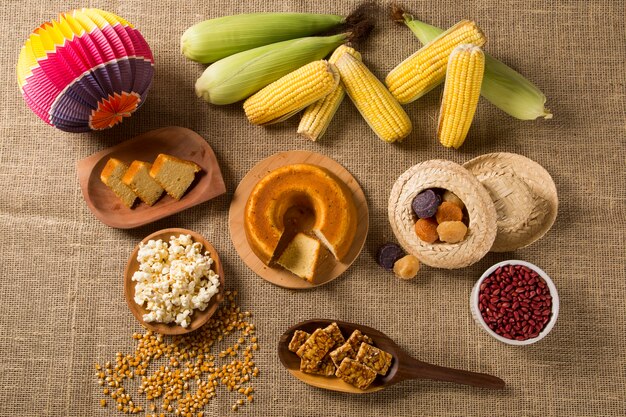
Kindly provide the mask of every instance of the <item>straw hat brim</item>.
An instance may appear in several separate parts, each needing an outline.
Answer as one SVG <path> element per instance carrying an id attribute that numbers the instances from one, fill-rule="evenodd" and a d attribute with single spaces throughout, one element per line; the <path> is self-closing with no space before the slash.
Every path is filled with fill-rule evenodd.
<path id="1" fill-rule="evenodd" d="M 512 251 L 529 245 L 541 238 L 552 226 L 556 218 L 558 210 L 558 200 L 556 187 L 551 176 L 542 166 L 526 157 L 521 155 L 510 153 L 491 153 L 475 158 L 462 165 L 479 180 L 488 191 L 492 198 L 497 212 L 497 235 L 491 251 L 496 252 L 503 252 Z"/>
<path id="2" fill-rule="evenodd" d="M 405 251 L 417 257 L 422 263 L 434 267 L 450 269 L 466 267 L 478 261 L 489 251 L 496 237 L 496 210 L 488 192 L 472 174 L 461 166 L 450 161 L 440 160 L 430 160 L 413 166 L 401 175 L 392 187 L 388 205 L 388 216 L 393 231 L 399 243 Z M 456 194 L 465 204 L 469 218 L 468 232 L 464 240 L 456 244 L 442 243 L 427 243 L 418 238 L 414 230 L 414 225 L 417 219 L 412 210 L 411 205 L 413 199 L 419 192 L 432 188 L 446 189 Z"/>

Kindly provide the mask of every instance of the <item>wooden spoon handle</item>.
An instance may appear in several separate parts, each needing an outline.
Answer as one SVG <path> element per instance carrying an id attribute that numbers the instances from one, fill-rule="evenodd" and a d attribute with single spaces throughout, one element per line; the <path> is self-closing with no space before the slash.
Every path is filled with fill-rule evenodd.
<path id="1" fill-rule="evenodd" d="M 505 382 L 500 378 L 490 375 L 482 373 L 478 373 L 433 365 L 422 361 L 414 360 L 403 369 L 404 376 L 408 379 L 426 379 L 451 382 L 483 388 L 502 389 L 505 387 Z"/>

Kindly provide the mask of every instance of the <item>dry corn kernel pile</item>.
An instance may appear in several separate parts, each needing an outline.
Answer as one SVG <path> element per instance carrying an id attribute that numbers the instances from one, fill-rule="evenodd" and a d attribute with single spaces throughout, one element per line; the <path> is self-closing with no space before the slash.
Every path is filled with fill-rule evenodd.
<path id="1" fill-rule="evenodd" d="M 99 385 L 103 386 L 103 394 L 115 401 L 117 410 L 126 414 L 147 412 L 146 416 L 155 417 L 173 413 L 178 416 L 203 416 L 203 407 L 216 395 L 219 385 L 225 386 L 228 391 L 235 391 L 243 396 L 231 407 L 235 411 L 247 402 L 253 402 L 254 389 L 251 385 L 251 378 L 260 375 L 254 361 L 254 354 L 259 348 L 254 325 L 249 322 L 250 312 L 242 312 L 235 302 L 236 291 L 226 291 L 224 301 L 211 319 L 200 329 L 188 335 L 173 337 L 168 341 L 161 335 L 148 331 L 144 334 L 135 333 L 132 338 L 138 341 L 134 354 L 117 353 L 115 363 L 94 364 Z M 138 393 L 144 395 L 148 403 L 147 408 L 136 404 L 124 386 L 124 380 L 142 378 Z M 239 336 L 235 343 L 215 355 L 211 353 L 213 347 L 231 334 Z M 162 358 L 169 364 L 150 369 L 150 364 Z M 99 404 L 106 408 L 107 400 L 101 399 Z M 228 361 L 221 365 L 217 362 Z"/>

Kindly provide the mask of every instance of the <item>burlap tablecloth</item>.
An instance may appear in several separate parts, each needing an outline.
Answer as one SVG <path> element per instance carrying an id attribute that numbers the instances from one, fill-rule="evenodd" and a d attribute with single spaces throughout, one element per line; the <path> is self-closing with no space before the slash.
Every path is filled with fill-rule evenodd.
<path id="1" fill-rule="evenodd" d="M 488 36 L 487 50 L 530 77 L 545 92 L 555 119 L 523 122 L 507 116 L 482 99 L 467 144 L 459 151 L 443 149 L 434 138 L 440 89 L 406 107 L 414 124 L 414 132 L 402 145 L 389 145 L 377 140 L 350 102 L 344 103 L 321 143 L 312 143 L 296 136 L 297 118 L 270 128 L 252 127 L 245 119 L 240 105 L 213 108 L 195 97 L 193 85 L 205 66 L 188 61 L 179 54 L 179 37 L 185 28 L 203 19 L 228 14 L 257 11 L 299 11 L 348 13 L 356 2 L 256 1 L 11 1 L 2 3 L 0 14 L 4 26 L 0 52 L 3 103 L 0 107 L 0 221 L 2 278 L 0 282 L 0 416 L 96 416 L 116 414 L 112 408 L 99 408 L 102 393 L 93 376 L 93 362 L 113 359 L 116 351 L 132 351 L 131 333 L 142 330 L 125 305 L 122 290 L 122 271 L 131 250 L 142 237 L 164 227 L 186 227 L 200 232 L 213 242 L 223 259 L 229 288 L 240 289 L 242 306 L 254 313 L 262 349 L 256 359 L 261 370 L 255 402 L 239 411 L 241 415 L 340 416 L 354 415 L 489 416 L 626 416 L 626 379 L 625 168 L 625 6 L 621 1 L 407 1 L 405 6 L 422 19 L 446 28 L 462 18 L 476 19 Z M 477 155 L 498 151 L 520 152 L 543 165 L 553 176 L 560 196 L 560 211 L 554 227 L 540 242 L 511 254 L 491 254 L 473 267 L 452 271 L 425 268 L 412 282 L 401 281 L 377 266 L 372 255 L 378 245 L 393 238 L 387 219 L 387 198 L 392 183 L 406 168 L 424 159 L 443 158 L 462 163 Z M 312 291 L 295 292 L 276 287 L 260 279 L 241 262 L 230 241 L 227 221 L 230 198 L 239 181 L 256 162 L 280 150 L 309 149 L 335 158 L 355 175 L 368 197 L 371 230 L 361 256 L 340 279 Z M 14 69 L 21 45 L 34 27 L 68 9 L 86 6 L 103 8 L 134 22 L 151 45 L 156 61 L 156 75 L 146 103 L 133 117 L 114 129 L 94 134 L 68 134 L 45 125 L 26 106 L 17 88 Z M 79 189 L 75 161 L 148 130 L 170 125 L 184 126 L 199 132 L 212 145 L 223 168 L 228 194 L 161 221 L 130 231 L 112 229 L 99 222 L 87 208 Z M 406 382 L 374 395 L 343 395 L 311 388 L 294 379 L 281 366 L 275 351 L 278 337 L 293 322 L 314 317 L 328 317 L 366 324 L 385 332 L 416 357 L 428 362 L 495 374 L 507 381 L 509 387 L 500 393 L 429 381 Z M 474 325 L 468 306 L 469 290 L 485 268 L 498 261 L 513 258 L 528 260 L 547 270 L 559 288 L 562 304 L 558 322 L 550 336 L 534 346 L 515 348 L 497 342 Z M 374 35 L 361 49 L 366 63 L 380 78 L 420 45 L 410 32 L 381 17 Z M 224 391 L 205 408 L 206 415 L 230 415 L 236 395 Z"/>

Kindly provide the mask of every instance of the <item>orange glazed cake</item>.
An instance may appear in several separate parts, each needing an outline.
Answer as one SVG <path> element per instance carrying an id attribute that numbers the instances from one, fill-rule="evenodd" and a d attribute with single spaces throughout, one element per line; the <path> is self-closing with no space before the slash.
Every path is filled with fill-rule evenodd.
<path id="1" fill-rule="evenodd" d="M 278 168 L 270 172 L 256 184 L 247 201 L 244 213 L 244 227 L 247 239 L 253 251 L 261 261 L 268 265 L 280 254 L 275 253 L 285 231 L 285 214 L 291 207 L 305 207 L 313 212 L 315 219 L 310 231 L 333 255 L 338 260 L 342 260 L 347 254 L 352 244 L 356 231 L 356 208 L 350 192 L 328 171 L 318 166 L 307 164 L 294 164 Z"/>
<path id="2" fill-rule="evenodd" d="M 127 171 L 129 167 L 121 161 L 115 158 L 110 158 L 102 171 L 100 177 L 101 181 L 111 189 L 123 203 L 123 204 L 131 209 L 138 196 L 133 192 L 131 188 L 122 182 L 122 178 Z"/>
<path id="3" fill-rule="evenodd" d="M 194 180 L 196 175 L 201 169 L 198 165 L 191 161 L 183 160 L 167 154 L 159 154 L 152 166 L 150 170 L 150 176 L 155 179 L 164 190 L 172 197 L 177 200 L 180 200 Z"/>
<path id="4" fill-rule="evenodd" d="M 151 206 L 160 198 L 164 190 L 149 174 L 151 164 L 143 161 L 133 161 L 128 169 L 122 179 L 123 183 L 130 187 L 137 196 L 145 203 Z"/>

